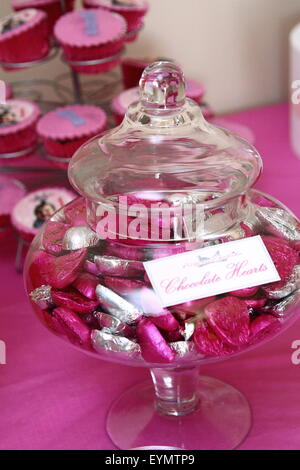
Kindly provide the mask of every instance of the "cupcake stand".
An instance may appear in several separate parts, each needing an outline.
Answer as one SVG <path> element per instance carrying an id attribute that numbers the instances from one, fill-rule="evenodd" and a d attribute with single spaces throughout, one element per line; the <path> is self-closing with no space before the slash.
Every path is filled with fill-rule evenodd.
<path id="1" fill-rule="evenodd" d="M 98 59 L 77 61 L 67 59 L 60 49 L 60 44 L 52 37 L 49 53 L 41 59 L 25 62 L 0 63 L 0 67 L 4 66 L 6 70 L 20 70 L 37 67 L 47 62 L 53 61 L 59 54 L 62 61 L 70 68 L 69 72 L 61 74 L 54 80 L 40 78 L 28 80 L 20 80 L 11 83 L 17 98 L 31 99 L 40 106 L 43 112 L 47 112 L 61 106 L 72 104 L 92 104 L 101 107 L 108 115 L 108 127 L 114 127 L 115 123 L 110 113 L 110 104 L 112 99 L 121 89 L 121 83 L 119 75 L 114 69 L 102 74 L 97 73 L 97 79 L 85 80 L 83 84 L 78 71 L 73 68 L 87 68 L 92 66 L 101 65 L 117 60 L 124 54 L 125 50 L 124 46 L 118 53 L 112 56 Z M 48 183 L 68 185 L 65 169 L 58 168 L 59 163 L 66 166 L 70 159 L 49 155 L 41 143 L 38 143 L 32 147 L 18 152 L 0 153 L 0 173 L 12 174 L 23 181 L 28 189 L 35 188 L 38 174 L 38 184 Z M 23 266 L 24 248 L 30 244 L 23 236 L 17 234 L 18 240 L 15 261 L 15 267 L 18 272 L 22 272 Z M 142 22 L 137 29 L 126 33 L 125 41 L 133 41 L 144 26 Z M 67 12 L 66 5 L 66 0 L 60 0 L 61 8 L 63 14 Z M 50 100 L 44 97 L 50 92 L 55 98 Z M 30 158 L 23 158 L 29 154 Z"/>

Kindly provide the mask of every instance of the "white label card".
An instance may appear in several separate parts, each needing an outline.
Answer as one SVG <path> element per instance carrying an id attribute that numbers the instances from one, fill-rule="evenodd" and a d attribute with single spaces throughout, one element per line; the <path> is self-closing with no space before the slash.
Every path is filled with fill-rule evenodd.
<path id="1" fill-rule="evenodd" d="M 170 306 L 223 293 L 278 281 L 280 277 L 260 235 L 195 250 L 145 262 L 144 266 L 153 287 L 164 307 Z"/>

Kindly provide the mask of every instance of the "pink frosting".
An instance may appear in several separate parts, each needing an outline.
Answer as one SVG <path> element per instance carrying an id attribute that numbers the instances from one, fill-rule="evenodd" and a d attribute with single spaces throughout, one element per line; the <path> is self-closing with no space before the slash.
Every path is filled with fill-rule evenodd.
<path id="1" fill-rule="evenodd" d="M 85 0 L 85 3 L 90 6 L 95 7 L 99 7 L 108 8 L 112 11 L 141 11 L 145 12 L 149 9 L 149 5 L 146 1 L 142 0 L 130 0 L 129 4 L 127 6 L 124 1 L 124 5 L 119 5 L 113 4 L 111 0 Z"/>
<path id="2" fill-rule="evenodd" d="M 20 232 L 30 233 L 34 235 L 37 233 L 41 225 L 36 226 L 37 216 L 35 213 L 36 208 L 43 200 L 51 211 L 46 213 L 50 216 L 54 214 L 49 213 L 54 212 L 72 200 L 76 197 L 75 193 L 62 187 L 44 187 L 29 193 L 15 205 L 11 215 L 12 217 L 12 223 L 16 229 Z"/>
<path id="3" fill-rule="evenodd" d="M 7 100 L 5 106 L 8 106 L 13 112 L 15 111 L 18 117 L 19 122 L 10 125 L 0 126 L 0 136 L 4 136 L 18 132 L 32 125 L 38 118 L 41 112 L 39 107 L 34 103 L 29 101 L 17 99 L 10 99 L 12 100 Z"/>
<path id="4" fill-rule="evenodd" d="M 106 115 L 104 111 L 98 107 L 86 105 L 71 105 L 56 109 L 44 115 L 39 121 L 37 127 L 37 131 L 41 137 L 57 140 L 73 139 L 91 135 L 102 131 L 106 125 Z"/>
<path id="5" fill-rule="evenodd" d="M 19 181 L 3 175 L 0 175 L 0 210 L 1 214 L 5 214 L 10 215 L 14 207 L 20 199 L 24 197 L 26 191 L 24 185 Z"/>
<path id="6" fill-rule="evenodd" d="M 61 43 L 79 47 L 86 46 L 95 46 L 115 41 L 126 34 L 127 26 L 126 22 L 122 16 L 102 9 L 92 9 L 88 10 L 84 9 L 80 9 L 63 15 L 55 24 L 54 33 L 57 39 Z M 95 31 L 91 31 L 92 34 L 87 34 L 87 21 L 84 17 L 85 15 L 93 14 L 97 30 Z"/>
<path id="7" fill-rule="evenodd" d="M 7 16 L 7 18 L 12 17 L 10 16 L 18 17 L 21 15 L 26 16 L 27 12 L 30 17 L 32 12 L 33 16 L 25 23 L 19 26 L 12 30 L 2 34 L 0 34 L 0 42 L 17 36 L 25 32 L 39 24 L 42 21 L 46 19 L 46 15 L 43 11 L 34 9 L 26 9 L 19 11 Z M 0 22 L 6 19 L 5 18 L 1 18 Z"/>

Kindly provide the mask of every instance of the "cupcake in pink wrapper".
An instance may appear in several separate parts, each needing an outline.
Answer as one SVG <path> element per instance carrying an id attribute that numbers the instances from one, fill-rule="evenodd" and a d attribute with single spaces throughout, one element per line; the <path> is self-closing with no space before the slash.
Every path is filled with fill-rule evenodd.
<path id="1" fill-rule="evenodd" d="M 63 11 L 62 6 L 61 0 L 13 0 L 11 3 L 12 8 L 16 11 L 28 8 L 35 8 L 44 11 L 47 15 L 47 20 L 50 33 L 53 31 L 54 25 L 58 18 L 66 12 L 72 11 L 74 7 L 75 0 L 65 0 L 65 11 Z"/>
<path id="2" fill-rule="evenodd" d="M 61 187 L 46 187 L 30 192 L 24 197 L 14 206 L 11 217 L 12 224 L 22 238 L 28 241 L 32 240 L 44 223 L 47 220 L 61 207 L 75 198 L 76 196 L 73 192 Z"/>
<path id="3" fill-rule="evenodd" d="M 37 131 L 43 142 L 46 151 L 50 158 L 56 166 L 63 168 L 67 167 L 68 161 L 76 150 L 86 141 L 97 134 L 103 132 L 106 128 L 107 121 L 106 114 L 101 108 L 88 105 L 71 105 L 58 108 L 44 115 L 39 121 L 37 127 Z"/>
<path id="4" fill-rule="evenodd" d="M 111 107 L 117 125 L 121 123 L 130 104 L 139 99 L 139 87 L 134 87 L 123 91 L 113 99 Z M 200 103 L 200 101 L 204 93 L 204 89 L 201 84 L 193 80 L 187 80 L 186 96 Z"/>
<path id="5" fill-rule="evenodd" d="M 45 13 L 36 9 L 25 9 L 5 17 L 0 20 L 0 60 L 4 69 L 9 70 L 14 70 L 4 64 L 29 62 L 41 59 L 49 53 L 49 42 L 47 21 L 47 17 Z"/>
<path id="6" fill-rule="evenodd" d="M 35 103 L 18 99 L 7 100 L 5 104 L 0 105 L 0 155 L 5 158 L 21 156 L 27 156 L 31 154 L 37 143 L 37 137 L 36 126 L 40 113 L 40 109 Z"/>
<path id="7" fill-rule="evenodd" d="M 11 218 L 11 214 L 14 207 L 18 202 L 19 200 L 23 198 L 26 192 L 24 185 L 19 181 L 4 175 L 0 175 L 0 240 L 10 235 L 12 231 Z"/>
<path id="8" fill-rule="evenodd" d="M 143 0 L 83 0 L 84 7 L 89 8 L 95 8 L 99 7 L 107 9 L 112 12 L 116 12 L 123 16 L 127 23 L 127 41 L 132 41 L 136 39 L 138 31 L 142 27 L 143 23 L 143 19 L 148 10 L 149 6 L 147 2 Z"/>
<path id="9" fill-rule="evenodd" d="M 73 69 L 79 72 L 90 74 L 105 72 L 109 71 L 119 63 L 126 35 L 126 22 L 122 16 L 99 8 L 97 9 L 81 9 L 66 14 L 59 19 L 55 25 L 54 32 L 56 39 L 62 46 L 65 58 Z M 79 65 L 83 61 L 96 61 L 100 59 L 105 61 L 99 64 Z"/>

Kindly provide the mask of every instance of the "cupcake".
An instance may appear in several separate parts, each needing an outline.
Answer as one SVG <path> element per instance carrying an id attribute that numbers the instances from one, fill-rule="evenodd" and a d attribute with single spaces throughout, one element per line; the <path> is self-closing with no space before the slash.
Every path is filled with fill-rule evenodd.
<path id="1" fill-rule="evenodd" d="M 11 214 L 14 207 L 24 196 L 26 191 L 24 185 L 19 181 L 4 175 L 0 175 L 0 239 L 5 238 L 9 233 L 10 235 L 12 230 L 11 219 Z"/>
<path id="2" fill-rule="evenodd" d="M 18 156 L 28 156 L 36 146 L 37 142 L 37 137 L 36 126 L 40 113 L 40 109 L 35 103 L 19 99 L 10 99 L 12 100 L 7 100 L 5 104 L 0 104 L 0 153 L 2 158 L 16 157 L 19 155 L 9 155 L 12 154 L 21 154 Z"/>
<path id="3" fill-rule="evenodd" d="M 135 101 L 139 100 L 139 87 L 133 87 L 122 92 L 113 99 L 111 107 L 115 122 L 119 125 L 122 121 L 129 105 Z M 187 86 L 186 91 L 186 96 L 193 99 L 199 103 L 204 93 L 204 89 L 198 82 L 191 80 L 187 79 L 186 82 Z"/>
<path id="4" fill-rule="evenodd" d="M 121 53 L 125 39 L 126 29 L 126 22 L 123 17 L 117 14 L 99 8 L 86 10 L 82 9 L 68 13 L 60 18 L 55 25 L 54 32 L 56 38 L 63 48 L 64 56 L 74 70 L 84 73 L 97 73 L 109 71 L 119 63 Z M 101 64 L 87 65 L 80 65 L 76 62 L 98 60 L 101 59 L 105 61 Z"/>
<path id="5" fill-rule="evenodd" d="M 65 0 L 65 12 L 62 8 L 62 4 L 61 0 L 14 0 L 10 3 L 12 7 L 16 12 L 25 8 L 35 8 L 44 11 L 47 15 L 47 19 L 49 31 L 52 32 L 54 27 L 55 23 L 61 15 L 68 11 L 72 11 L 74 7 L 74 0 Z"/>
<path id="6" fill-rule="evenodd" d="M 49 42 L 46 15 L 44 12 L 34 9 L 26 9 L 5 17 L 0 20 L 0 60 L 4 69 L 11 70 L 13 69 L 5 66 L 5 64 L 29 62 L 41 59 L 49 53 Z"/>
<path id="7" fill-rule="evenodd" d="M 75 198 L 76 194 L 62 187 L 46 187 L 30 192 L 24 197 L 14 206 L 11 217 L 13 226 L 23 239 L 30 242 L 34 237 L 43 223 L 47 220 L 60 208 Z"/>
<path id="8" fill-rule="evenodd" d="M 87 8 L 95 8 L 99 7 L 107 9 L 110 11 L 118 13 L 124 17 L 127 23 L 127 41 L 132 41 L 136 39 L 137 33 L 143 24 L 143 19 L 148 10 L 148 3 L 143 0 L 83 0 L 83 5 Z"/>
<path id="9" fill-rule="evenodd" d="M 47 153 L 55 165 L 66 169 L 69 160 L 77 149 L 86 141 L 97 134 L 103 132 L 106 128 L 107 121 L 106 114 L 101 108 L 88 105 L 70 105 L 64 107 L 58 108 L 44 115 L 39 121 L 37 127 L 38 134 L 42 140 Z"/>

